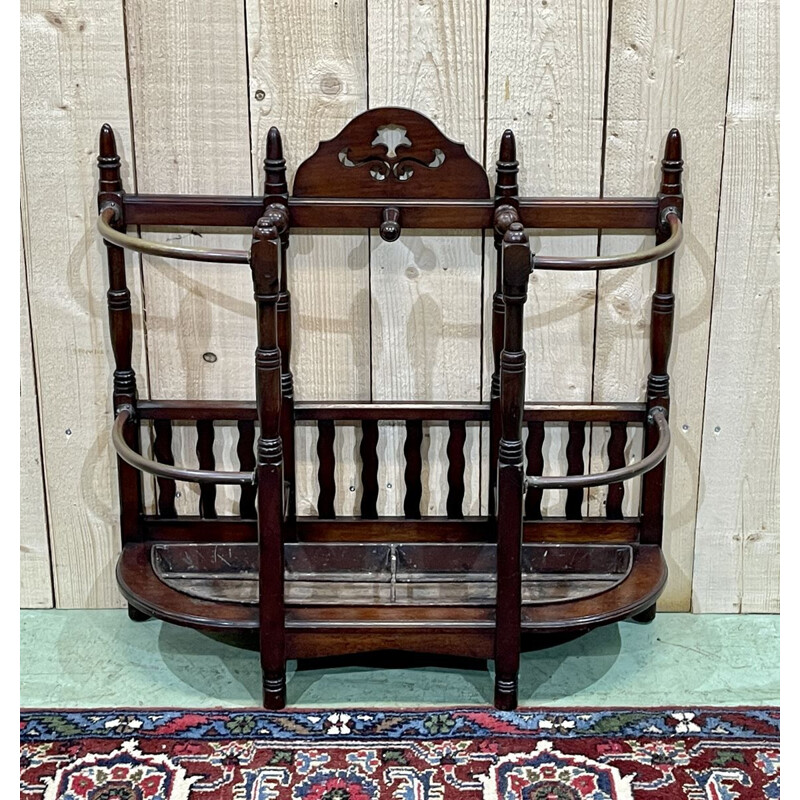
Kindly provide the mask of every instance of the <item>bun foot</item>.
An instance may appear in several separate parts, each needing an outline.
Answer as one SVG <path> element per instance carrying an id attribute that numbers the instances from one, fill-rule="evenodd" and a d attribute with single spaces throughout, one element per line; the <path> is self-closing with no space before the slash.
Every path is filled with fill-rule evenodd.
<path id="1" fill-rule="evenodd" d="M 646 624 L 651 623 L 655 619 L 656 613 L 656 605 L 655 603 L 638 614 L 633 616 L 632 619 L 636 622 Z"/>
<path id="2" fill-rule="evenodd" d="M 133 606 L 129 604 L 128 607 L 128 613 L 129 619 L 135 622 L 143 622 L 151 618 L 149 615 L 141 611 Z"/>

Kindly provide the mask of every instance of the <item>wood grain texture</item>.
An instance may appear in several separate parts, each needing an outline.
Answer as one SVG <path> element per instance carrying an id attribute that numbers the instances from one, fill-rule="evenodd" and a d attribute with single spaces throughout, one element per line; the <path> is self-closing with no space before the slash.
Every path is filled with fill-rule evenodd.
<path id="1" fill-rule="evenodd" d="M 600 188 L 608 1 L 588 0 L 569 3 L 515 3 L 504 1 L 490 3 L 488 100 L 487 167 L 495 162 L 503 129 L 511 128 L 515 135 L 520 166 L 519 185 L 521 195 L 599 195 Z M 595 276 L 591 273 L 532 272 L 525 314 L 525 349 L 529 358 L 526 395 L 529 400 L 584 401 L 591 399 L 592 366 L 594 342 Z M 531 231 L 532 251 L 543 254 L 596 255 L 598 238 L 589 231 L 575 236 L 565 230 L 549 236 L 547 231 Z M 549 429 L 545 452 L 546 474 L 566 474 L 564 429 Z M 487 264 L 484 332 L 489 332 L 490 292 L 495 283 L 495 254 L 487 247 Z M 565 492 L 546 491 L 541 502 L 543 515 L 563 515 Z M 488 398 L 491 370 L 483 370 L 484 398 Z M 486 334 L 484 364 L 491 364 L 491 342 Z"/>
<path id="2" fill-rule="evenodd" d="M 33 355 L 25 264 L 25 246 L 21 232 L 20 239 L 20 606 L 24 608 L 49 608 L 53 606 L 53 594 L 43 475 L 39 421 L 39 402 L 34 371 Z"/>
<path id="3" fill-rule="evenodd" d="M 367 109 L 366 6 L 353 0 L 312 0 L 299 4 L 284 0 L 246 0 L 250 66 L 251 125 L 253 170 L 258 177 L 254 191 L 261 192 L 263 155 L 268 129 L 275 124 L 281 132 L 290 188 L 295 170 L 316 148 L 319 142 L 334 137 L 355 115 Z M 370 349 L 368 248 L 366 231 L 328 231 L 315 235 L 291 235 L 288 256 L 288 281 L 292 299 L 293 350 L 292 361 L 296 400 L 368 400 L 370 396 Z M 352 514 L 360 491 L 360 466 L 356 456 L 358 447 L 353 425 L 337 427 L 335 442 L 337 489 L 335 504 L 336 514 Z M 296 438 L 297 515 L 315 514 L 318 494 L 315 426 L 299 427 Z"/>
<path id="4" fill-rule="evenodd" d="M 732 0 L 639 1 L 622 0 L 614 3 L 611 35 L 604 194 L 652 194 L 658 189 L 660 161 L 667 131 L 674 126 L 684 131 L 686 240 L 677 258 L 676 277 L 677 318 L 670 367 L 672 394 L 670 419 L 674 441 L 667 462 L 667 489 L 665 503 L 665 548 L 671 577 L 658 606 L 662 610 L 689 610 L 699 458 L 712 285 L 729 50 Z M 594 401 L 642 400 L 648 367 L 649 303 L 655 274 L 653 267 L 619 271 L 600 276 L 599 286 Z M 603 235 L 602 252 L 622 252 L 652 243 L 651 238 Z M 630 491 L 622 507 L 629 514 L 636 495 Z M 598 442 L 605 446 L 607 433 L 595 438 L 595 470 Z M 640 458 L 640 439 L 633 444 Z"/>
<path id="5" fill-rule="evenodd" d="M 135 134 L 137 183 L 140 192 L 223 193 L 250 194 L 252 190 L 248 110 L 246 41 L 243 3 L 230 0 L 186 4 L 177 0 L 135 0 L 125 3 L 132 115 Z M 146 302 L 148 355 L 155 397 L 171 397 L 251 399 L 254 395 L 253 354 L 255 343 L 255 316 L 249 269 L 145 257 L 142 261 Z M 249 239 L 245 235 L 180 228 L 167 232 L 145 234 L 151 238 L 198 246 L 247 249 Z M 175 429 L 174 451 L 176 463 L 195 464 L 195 441 L 184 426 Z M 178 513 L 196 513 L 200 494 L 196 484 L 178 483 Z M 236 469 L 234 428 L 220 430 L 221 453 L 229 454 L 217 463 L 220 469 Z M 234 513 L 238 505 L 238 488 L 219 487 L 218 512 Z"/>
<path id="6" fill-rule="evenodd" d="M 415 235 L 404 232 L 397 242 L 383 242 L 375 231 L 371 235 L 372 347 L 372 392 L 374 400 L 480 400 L 482 235 L 461 231 Z M 450 139 L 464 143 L 471 157 L 483 161 L 486 1 L 424 2 L 409 4 L 401 0 L 382 0 L 369 4 L 369 106 L 406 106 L 429 116 Z M 447 514 L 447 425 L 424 425 L 426 463 L 423 469 L 422 514 Z M 402 454 L 405 432 L 403 424 L 383 425 L 380 470 L 382 491 L 380 514 L 403 514 L 405 463 Z M 464 513 L 479 513 L 479 427 L 468 426 L 465 450 L 468 454 Z"/>
<path id="7" fill-rule="evenodd" d="M 96 160 L 99 129 L 105 121 L 114 127 L 121 152 L 123 180 L 131 188 L 131 142 L 126 79 L 122 7 L 95 0 L 38 0 L 21 4 L 21 77 L 24 187 L 27 203 L 25 226 L 28 232 L 27 271 L 51 535 L 56 605 L 60 607 L 98 607 L 122 605 L 113 574 L 119 546 L 117 480 L 110 442 L 112 356 L 107 323 L 105 249 L 95 232 L 97 175 Z M 146 377 L 142 369 L 141 299 L 137 272 L 129 270 L 134 312 L 134 363 L 141 391 L 147 392 Z M 47 209 L 46 234 L 40 218 L 42 208 Z"/>
<path id="8" fill-rule="evenodd" d="M 704 612 L 776 613 L 779 608 L 779 333 L 779 146 L 778 3 L 774 0 L 737 0 L 733 35 L 717 257 L 702 450 L 692 600 L 692 611 Z"/>

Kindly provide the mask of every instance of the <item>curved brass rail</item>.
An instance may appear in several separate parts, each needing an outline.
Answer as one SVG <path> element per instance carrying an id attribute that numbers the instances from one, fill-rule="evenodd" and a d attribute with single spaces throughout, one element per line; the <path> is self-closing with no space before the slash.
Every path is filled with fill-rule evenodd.
<path id="1" fill-rule="evenodd" d="M 111 225 L 118 212 L 112 207 L 105 207 L 99 216 L 97 224 L 98 230 L 104 240 L 118 246 L 148 255 L 198 261 L 221 263 L 249 263 L 249 252 L 242 250 L 231 250 L 202 248 L 168 245 L 128 235 L 116 229 Z"/>
<path id="2" fill-rule="evenodd" d="M 683 228 L 681 220 L 675 210 L 668 210 L 664 217 L 664 221 L 670 225 L 670 237 L 663 242 L 648 249 L 633 253 L 609 256 L 585 257 L 543 256 L 536 255 L 532 256 L 532 270 L 603 270 L 637 266 L 665 258 L 676 251 L 682 242 L 683 238 Z"/>
<path id="3" fill-rule="evenodd" d="M 146 458 L 129 447 L 124 438 L 123 429 L 132 416 L 129 410 L 121 410 L 116 418 L 112 430 L 112 444 L 121 458 L 136 469 L 165 478 L 200 483 L 231 484 L 251 484 L 255 482 L 255 476 L 253 472 L 218 471 L 183 468 L 160 463 Z"/>
<path id="4" fill-rule="evenodd" d="M 658 465 L 665 457 L 669 448 L 671 439 L 670 431 L 664 410 L 659 407 L 654 409 L 651 413 L 652 423 L 658 427 L 659 438 L 656 446 L 653 451 L 638 462 L 619 469 L 587 475 L 557 476 L 526 476 L 526 486 L 530 489 L 561 489 L 584 488 L 612 484 L 636 477 L 649 471 Z"/>

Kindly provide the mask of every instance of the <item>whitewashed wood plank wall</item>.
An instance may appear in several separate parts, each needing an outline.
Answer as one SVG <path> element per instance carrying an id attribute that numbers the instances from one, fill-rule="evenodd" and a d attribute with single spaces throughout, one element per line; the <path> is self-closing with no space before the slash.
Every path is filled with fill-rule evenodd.
<path id="1" fill-rule="evenodd" d="M 357 113 L 379 105 L 408 105 L 428 115 L 491 170 L 502 130 L 510 126 L 517 135 L 523 194 L 654 194 L 665 132 L 677 125 L 684 135 L 687 239 L 678 260 L 674 395 L 665 546 L 671 571 L 661 610 L 769 612 L 778 611 L 778 0 L 451 0 L 374 0 L 196 0 L 22 0 L 21 495 L 21 605 L 68 608 L 121 606 L 112 575 L 118 546 L 116 481 L 109 439 L 111 358 L 107 329 L 103 249 L 94 230 L 97 136 L 103 121 L 115 126 L 127 188 L 144 192 L 259 193 L 266 132 L 275 123 L 282 131 L 290 171 Z M 494 280 L 493 247 L 479 235 L 408 235 L 388 246 L 367 231 L 294 237 L 290 248 L 294 319 L 293 367 L 300 399 L 478 399 L 487 393 L 490 358 L 485 320 Z M 128 260 L 135 321 L 134 359 L 141 396 L 250 398 L 255 315 L 246 270 L 136 258 Z M 650 269 L 601 274 L 535 275 L 527 307 L 530 400 L 633 401 L 644 396 Z M 641 246 L 644 237 L 535 233 L 539 251 L 584 254 Z M 389 425 L 381 428 L 381 512 L 401 510 L 402 440 Z M 351 514 L 361 493 L 352 428 L 337 434 L 338 510 Z M 445 464 L 443 431 L 430 425 L 424 442 L 430 460 L 423 499 L 427 513 L 442 513 Z M 467 506 L 472 514 L 485 507 L 486 442 L 475 428 L 468 437 Z M 298 437 L 298 510 L 315 512 L 315 433 L 308 427 Z M 598 426 L 586 440 L 593 468 L 600 468 L 607 431 Z M 242 234 L 195 231 L 182 235 L 239 246 Z M 548 436 L 549 470 L 559 470 L 563 443 L 557 431 Z M 219 465 L 232 459 L 233 438 L 222 435 L 216 444 Z M 185 511 L 196 505 L 196 489 L 184 484 L 178 503 Z M 594 514 L 601 510 L 605 494 L 592 491 L 586 501 Z M 221 512 L 235 509 L 235 494 L 219 491 Z M 555 514 L 564 497 L 552 492 L 547 508 Z"/>

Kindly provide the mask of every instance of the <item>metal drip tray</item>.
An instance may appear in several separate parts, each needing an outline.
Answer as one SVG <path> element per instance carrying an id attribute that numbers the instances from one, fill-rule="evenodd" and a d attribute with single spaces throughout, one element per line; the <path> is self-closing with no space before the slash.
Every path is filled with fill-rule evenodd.
<path id="1" fill-rule="evenodd" d="M 428 544 L 290 543 L 285 545 L 285 602 L 289 605 L 411 606 L 416 605 L 487 606 L 496 602 L 495 544 Z M 629 545 L 525 544 L 522 549 L 522 599 L 524 605 L 562 602 L 588 597 L 609 590 L 623 581 L 631 570 L 634 549 Z M 203 600 L 258 604 L 258 544 L 204 544 L 164 543 L 151 546 L 152 567 L 160 580 L 175 590 Z"/>

